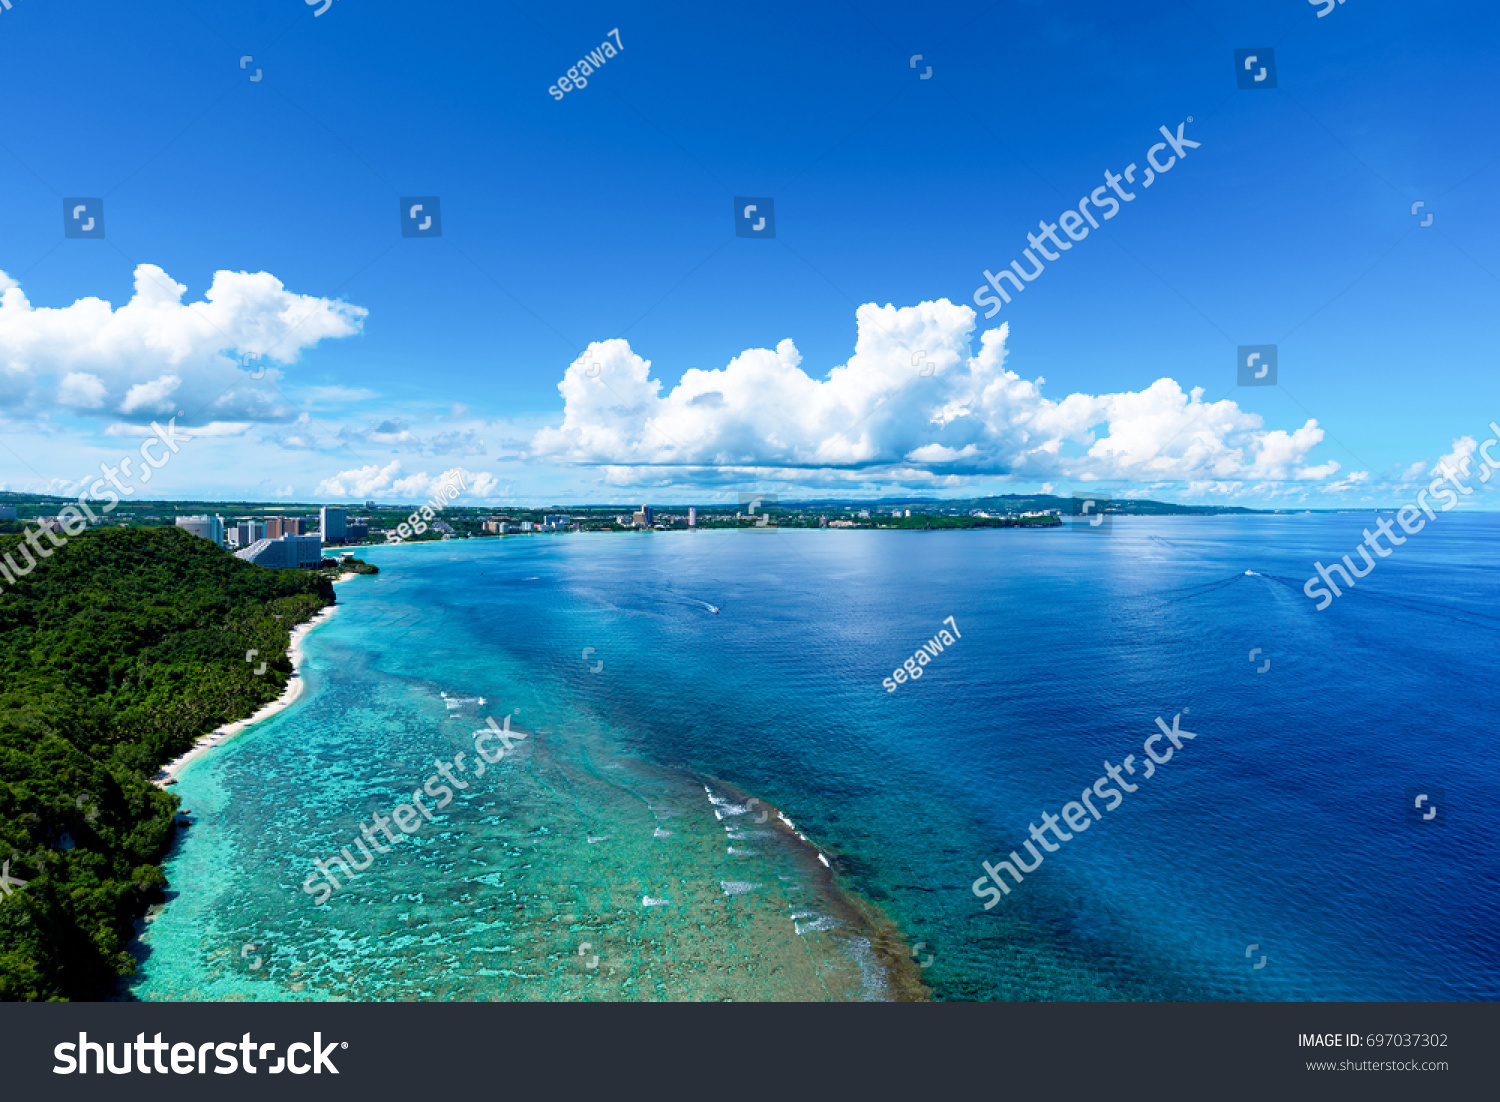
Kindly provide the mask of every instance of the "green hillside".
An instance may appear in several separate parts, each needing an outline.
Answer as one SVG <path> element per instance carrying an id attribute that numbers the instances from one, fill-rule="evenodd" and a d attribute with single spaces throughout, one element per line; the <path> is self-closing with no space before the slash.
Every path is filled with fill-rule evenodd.
<path id="1" fill-rule="evenodd" d="M 0 578 L 0 861 L 9 861 L 9 881 L 0 880 L 0 1000 L 97 998 L 134 967 L 125 949 L 135 921 L 166 884 L 159 864 L 172 840 L 177 799 L 149 783 L 161 765 L 187 750 L 197 737 L 280 696 L 291 670 L 286 654 L 290 628 L 334 600 L 329 580 L 308 571 L 259 569 L 177 528 L 137 528 L 87 532 L 74 537 L 12 585 Z M 25 566 L 18 536 L 0 536 L 0 555 Z M 261 658 L 271 662 L 262 677 L 253 673 Z M 250 648 L 260 651 L 255 666 L 244 660 Z"/>

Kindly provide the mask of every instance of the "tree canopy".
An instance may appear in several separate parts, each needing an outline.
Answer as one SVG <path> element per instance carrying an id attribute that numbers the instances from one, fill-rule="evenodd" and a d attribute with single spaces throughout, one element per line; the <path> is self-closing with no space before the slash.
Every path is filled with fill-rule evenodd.
<path id="1" fill-rule="evenodd" d="M 289 630 L 335 600 L 329 579 L 307 570 L 269 570 L 238 560 L 222 548 L 178 528 L 101 529 L 71 538 L 14 585 L 0 585 L 0 861 L 8 861 L 8 880 L 0 878 L 0 1000 L 97 999 L 136 967 L 126 949 L 140 915 L 167 885 L 160 864 L 173 838 L 177 798 L 150 783 L 159 768 L 220 725 L 246 717 L 281 694 L 290 675 Z M 0 556 L 14 552 L 20 538 L 0 535 Z"/>

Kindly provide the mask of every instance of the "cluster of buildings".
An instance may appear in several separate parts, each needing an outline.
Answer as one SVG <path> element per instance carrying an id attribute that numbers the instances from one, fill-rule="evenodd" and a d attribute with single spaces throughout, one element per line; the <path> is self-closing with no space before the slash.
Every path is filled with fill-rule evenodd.
<path id="1" fill-rule="evenodd" d="M 603 519 L 592 515 L 578 518 L 565 514 L 545 514 L 540 522 L 511 519 L 507 517 L 491 517 L 480 522 L 484 533 L 502 535 L 518 533 L 551 532 L 575 530 L 598 530 L 590 526 L 598 523 Z M 687 508 L 685 515 L 660 513 L 652 506 L 644 503 L 637 512 L 616 514 L 609 519 L 618 527 L 641 529 L 661 527 L 683 527 L 696 528 L 698 524 L 698 511 L 696 507 Z"/>
<path id="2" fill-rule="evenodd" d="M 62 519 L 56 516 L 38 516 L 30 520 L 39 530 L 60 533 L 64 533 L 64 527 Z M 17 506 L 0 506 L 0 521 L 9 520 L 19 520 Z M 75 524 L 85 523 L 80 516 Z M 66 534 L 76 534 L 77 527 L 73 531 Z"/>
<path id="3" fill-rule="evenodd" d="M 213 515 L 177 516 L 176 525 L 193 535 L 206 539 L 220 546 L 235 549 L 236 557 L 254 564 L 274 568 L 316 568 L 322 561 L 322 539 L 317 535 L 305 534 L 306 519 L 277 517 L 262 520 L 247 519 L 235 522 L 227 530 L 222 516 Z"/>
<path id="4" fill-rule="evenodd" d="M 541 523 L 530 521 L 514 521 L 504 518 L 498 518 L 487 520 L 482 523 L 482 530 L 487 533 L 503 535 L 518 533 L 567 531 L 572 523 L 571 515 L 557 515 L 545 515 Z M 434 523 L 435 529 L 440 526 Z M 446 529 L 451 532 L 451 528 Z"/>
<path id="5" fill-rule="evenodd" d="M 215 515 L 178 516 L 175 524 L 189 533 L 234 551 L 236 557 L 257 565 L 273 568 L 302 568 L 317 567 L 323 559 L 323 546 L 364 538 L 368 532 L 368 524 L 348 522 L 344 508 L 329 506 L 322 508 L 316 517 L 291 517 L 281 516 L 241 519 L 226 525 L 223 517 Z M 318 535 L 309 531 L 316 523 Z"/>
<path id="6" fill-rule="evenodd" d="M 309 518 L 271 517 L 262 520 L 243 519 L 236 522 L 225 532 L 229 546 L 246 547 L 261 539 L 276 539 L 289 535 L 301 536 L 310 534 L 311 523 Z"/>
<path id="7" fill-rule="evenodd" d="M 621 514 L 614 517 L 614 523 L 622 527 L 651 528 L 663 523 L 678 526 L 684 524 L 684 518 L 679 515 L 658 517 L 655 508 L 644 503 L 639 510 L 632 514 Z M 687 512 L 685 523 L 687 527 L 697 528 L 697 507 L 690 507 Z"/>
<path id="8" fill-rule="evenodd" d="M 342 507 L 324 506 L 317 515 L 301 517 L 276 516 L 261 518 L 242 518 L 226 525 L 223 517 L 215 515 L 178 516 L 175 524 L 194 535 L 235 551 L 237 557 L 262 565 L 281 567 L 315 565 L 322 559 L 321 548 L 325 545 L 335 545 L 367 538 L 369 529 L 367 521 L 349 519 Z"/>
<path id="9" fill-rule="evenodd" d="M 504 517 L 492 517 L 481 522 L 484 533 L 503 535 L 521 533 L 567 531 L 589 523 L 592 518 L 581 518 L 578 525 L 574 525 L 574 517 L 564 514 L 545 514 L 541 522 L 519 521 Z M 696 507 L 689 507 L 685 516 L 660 514 L 651 505 L 643 504 L 637 512 L 615 515 L 612 519 L 615 525 L 627 528 L 648 529 L 661 526 L 684 526 L 695 528 L 698 524 L 698 511 Z"/>

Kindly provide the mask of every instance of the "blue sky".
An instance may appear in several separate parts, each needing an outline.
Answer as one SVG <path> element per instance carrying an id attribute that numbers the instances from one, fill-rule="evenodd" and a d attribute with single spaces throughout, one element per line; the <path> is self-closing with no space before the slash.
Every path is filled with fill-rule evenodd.
<path id="1" fill-rule="evenodd" d="M 1286 507 L 1401 503 L 1441 456 L 1462 456 L 1500 414 L 1496 367 L 1500 240 L 1487 194 L 1500 178 L 1494 5 L 1345 2 L 1321 17 L 1306 0 L 1146 4 L 1056 3 L 657 5 L 334 2 L 320 17 L 301 0 L 144 5 L 18 0 L 0 15 L 0 90 L 11 107 L 0 133 L 0 267 L 14 286 L 0 312 L 0 487 L 73 489 L 178 407 L 201 433 L 152 483 L 161 496 L 409 499 L 454 465 L 481 475 L 477 495 L 498 502 L 711 501 L 750 487 L 801 496 L 1015 492 L 1095 486 L 1158 498 Z M 1192 116 L 1184 134 L 1202 144 L 990 318 L 962 316 L 983 276 L 1021 257 L 1027 238 Z M 1236 387 L 1237 345 L 1278 344 L 1279 387 Z M 63 239 L 63 198 L 104 197 L 106 240 Z M 437 195 L 442 203 L 442 239 L 402 238 L 400 198 Z M 616 27 L 623 50 L 559 102 L 547 90 Z M 734 196 L 775 198 L 775 240 L 735 237 Z M 1234 49 L 1273 46 L 1278 88 L 1237 90 Z M 154 305 L 110 318 L 81 300 L 129 303 L 142 265 Z M 285 353 L 260 380 L 240 357 L 260 339 Z M 220 272 L 270 275 L 219 284 L 217 311 L 196 309 Z M 1005 358 L 981 356 L 981 333 L 1006 323 Z M 930 377 L 913 367 L 914 348 L 939 364 Z"/>

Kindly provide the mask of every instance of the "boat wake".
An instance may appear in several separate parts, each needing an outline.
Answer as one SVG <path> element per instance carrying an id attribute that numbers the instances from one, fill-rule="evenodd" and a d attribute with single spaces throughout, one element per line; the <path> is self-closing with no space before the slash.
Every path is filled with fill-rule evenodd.
<path id="1" fill-rule="evenodd" d="M 719 607 L 700 599 L 682 596 L 677 596 L 676 600 L 686 605 L 705 610 L 711 613 L 717 614 L 721 611 Z"/>

